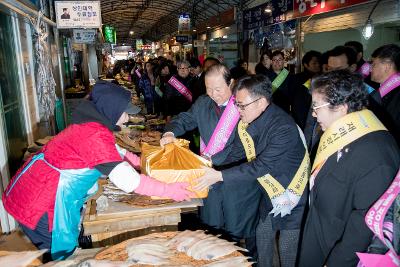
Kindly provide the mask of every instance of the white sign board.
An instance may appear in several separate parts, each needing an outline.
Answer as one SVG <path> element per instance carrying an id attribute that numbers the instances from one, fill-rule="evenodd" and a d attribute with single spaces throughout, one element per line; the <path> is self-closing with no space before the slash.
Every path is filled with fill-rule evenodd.
<path id="1" fill-rule="evenodd" d="M 73 32 L 73 37 L 74 43 L 93 43 L 95 42 L 96 30 L 94 29 L 74 29 Z"/>
<path id="2" fill-rule="evenodd" d="M 101 14 L 100 1 L 55 1 L 57 28 L 97 28 L 101 27 Z"/>
<path id="3" fill-rule="evenodd" d="M 182 14 L 179 16 L 178 23 L 178 31 L 190 31 L 190 16 L 187 14 Z"/>
<path id="4" fill-rule="evenodd" d="M 205 45 L 204 44 L 204 40 L 194 40 L 194 47 L 204 47 Z"/>

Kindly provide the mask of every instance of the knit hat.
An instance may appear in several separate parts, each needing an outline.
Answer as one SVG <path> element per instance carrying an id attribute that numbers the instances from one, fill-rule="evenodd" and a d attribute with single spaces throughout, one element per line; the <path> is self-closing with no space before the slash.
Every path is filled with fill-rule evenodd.
<path id="1" fill-rule="evenodd" d="M 127 112 L 129 114 L 135 114 L 139 113 L 141 109 L 131 103 L 131 93 L 127 90 L 120 86 L 109 82 L 100 80 L 95 84 L 91 94 L 91 100 L 95 105 L 96 109 L 110 121 L 114 126 L 121 116 L 123 112 Z"/>

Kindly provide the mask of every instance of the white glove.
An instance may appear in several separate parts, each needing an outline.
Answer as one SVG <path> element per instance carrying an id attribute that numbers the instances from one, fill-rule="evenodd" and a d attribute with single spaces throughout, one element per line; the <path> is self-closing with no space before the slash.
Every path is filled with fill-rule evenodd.
<path id="1" fill-rule="evenodd" d="M 284 193 L 275 198 L 271 199 L 271 202 L 273 206 L 273 208 L 269 214 L 273 214 L 274 218 L 275 217 L 280 214 L 281 214 L 281 217 L 283 217 L 291 212 L 291 202 L 287 193 L 286 194 L 287 191 L 284 192 Z"/>

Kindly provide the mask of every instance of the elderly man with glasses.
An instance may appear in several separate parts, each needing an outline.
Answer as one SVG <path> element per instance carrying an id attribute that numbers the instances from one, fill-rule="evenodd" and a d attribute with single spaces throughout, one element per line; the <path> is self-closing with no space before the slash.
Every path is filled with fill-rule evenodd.
<path id="1" fill-rule="evenodd" d="M 246 182 L 265 194 L 260 203 L 249 202 L 237 209 L 248 209 L 258 205 L 260 218 L 256 230 L 256 240 L 258 256 L 257 262 L 259 266 L 272 266 L 274 244 L 279 231 L 279 255 L 282 266 L 294 266 L 296 258 L 301 223 L 307 197 L 306 185 L 308 181 L 310 162 L 301 131 L 296 125 L 293 119 L 279 107 L 271 102 L 272 88 L 271 83 L 268 78 L 262 75 L 251 75 L 239 79 L 234 89 L 234 93 L 240 116 L 234 144 L 230 156 L 234 157 L 245 153 L 247 159 L 237 163 L 233 167 L 219 171 L 209 168 L 205 168 L 205 175 L 199 178 L 196 190 L 200 190 L 218 183 L 223 184 L 224 188 L 239 187 L 240 183 Z M 258 213 L 252 215 L 257 217 Z"/>

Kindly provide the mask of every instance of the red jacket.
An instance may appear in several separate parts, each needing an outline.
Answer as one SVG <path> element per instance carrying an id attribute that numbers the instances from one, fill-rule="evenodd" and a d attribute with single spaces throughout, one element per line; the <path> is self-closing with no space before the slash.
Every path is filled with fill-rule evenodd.
<path id="1" fill-rule="evenodd" d="M 111 131 L 101 124 L 96 122 L 90 122 L 81 124 L 73 124 L 53 138 L 41 151 L 44 155 L 45 160 L 55 167 L 62 170 L 71 169 L 93 168 L 97 165 L 112 162 L 121 161 L 121 157 L 118 152 L 115 146 L 115 140 Z M 32 229 L 36 228 L 37 223 L 44 213 L 48 212 L 49 232 L 52 228 L 55 199 L 59 178 L 59 172 L 49 166 L 42 160 L 37 161 L 17 180 L 18 175 L 31 160 L 30 158 L 18 171 L 9 184 L 2 198 L 5 209 L 19 222 Z"/>

